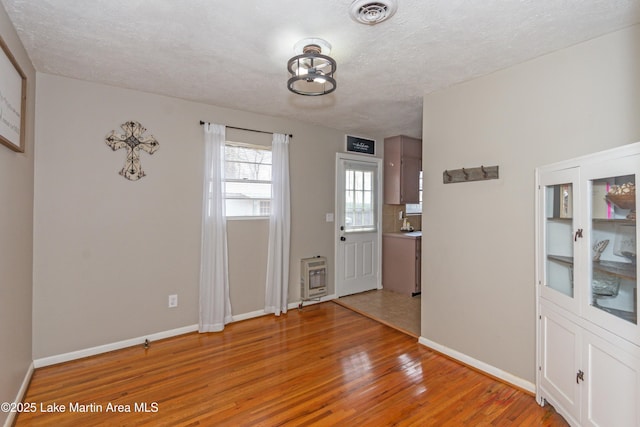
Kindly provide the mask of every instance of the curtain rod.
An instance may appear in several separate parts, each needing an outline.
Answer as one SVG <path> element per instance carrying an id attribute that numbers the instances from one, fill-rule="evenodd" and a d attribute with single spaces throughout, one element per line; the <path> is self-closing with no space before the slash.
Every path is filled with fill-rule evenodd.
<path id="1" fill-rule="evenodd" d="M 230 126 L 226 126 L 227 128 L 245 131 L 260 133 L 269 134 L 274 134 L 274 132 L 271 132 L 259 130 L 245 128 Z M 201 126 L 207 123 L 201 120 L 200 123 Z M 288 135 L 291 139 L 293 136 L 292 134 L 288 134 Z"/>

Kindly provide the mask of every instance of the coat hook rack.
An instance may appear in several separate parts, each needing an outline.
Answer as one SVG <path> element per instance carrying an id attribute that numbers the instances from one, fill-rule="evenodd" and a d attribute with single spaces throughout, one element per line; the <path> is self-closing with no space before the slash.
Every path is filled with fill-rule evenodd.
<path id="1" fill-rule="evenodd" d="M 468 168 L 464 168 L 453 170 L 445 170 L 443 173 L 443 183 L 445 184 L 463 182 L 480 181 L 484 180 L 497 179 L 499 178 L 499 166 L 490 166 L 486 167 L 482 165 L 481 167 Z"/>

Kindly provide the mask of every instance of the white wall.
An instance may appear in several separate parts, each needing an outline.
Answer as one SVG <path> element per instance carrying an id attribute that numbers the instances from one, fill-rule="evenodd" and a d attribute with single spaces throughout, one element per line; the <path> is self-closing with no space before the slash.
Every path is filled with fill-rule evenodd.
<path id="1" fill-rule="evenodd" d="M 292 219 L 290 302 L 299 299 L 299 258 L 325 254 L 333 267 L 333 223 L 325 223 L 325 213 L 334 211 L 334 154 L 344 149 L 344 132 L 288 120 L 224 109 L 181 100 L 38 73 L 36 137 L 34 283 L 34 358 L 38 359 L 191 325 L 198 322 L 198 282 L 199 274 L 203 137 L 199 121 L 203 120 L 234 126 L 293 134 L 290 151 Z M 235 316 L 264 309 L 264 282 L 267 256 L 268 220 L 228 221 L 232 310 Z M 117 175 L 125 160 L 125 151 L 113 152 L 104 142 L 105 136 L 128 120 L 139 121 L 160 143 L 160 149 L 152 155 L 141 153 L 142 167 L 148 175 L 135 183 Z M 227 139 L 269 144 L 269 140 L 252 133 L 229 130 Z M 167 309 L 167 296 L 178 293 L 179 307 Z"/>
<path id="2" fill-rule="evenodd" d="M 27 77 L 26 130 L 26 148 L 24 153 L 17 153 L 0 144 L 0 395 L 0 402 L 13 402 L 16 397 L 31 364 L 32 342 L 32 258 L 33 244 L 32 235 L 33 199 L 34 127 L 35 72 L 3 7 L 0 5 L 0 34 Z M 8 414 L 0 412 L 0 425 L 4 424 Z"/>
<path id="3" fill-rule="evenodd" d="M 534 170 L 537 166 L 640 140 L 640 26 L 635 26 L 536 59 L 522 64 L 424 97 L 423 166 L 425 171 L 423 229 L 422 337 L 533 383 L 535 378 L 534 197 Z M 500 180 L 442 185 L 443 170 L 480 166 L 500 165 Z"/>

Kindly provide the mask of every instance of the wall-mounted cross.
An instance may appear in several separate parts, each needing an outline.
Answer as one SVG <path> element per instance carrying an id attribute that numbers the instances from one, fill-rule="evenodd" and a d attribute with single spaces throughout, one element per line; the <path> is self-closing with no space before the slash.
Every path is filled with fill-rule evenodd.
<path id="1" fill-rule="evenodd" d="M 119 174 L 132 181 L 138 180 L 146 175 L 142 169 L 139 157 L 139 149 L 152 154 L 159 148 L 159 144 L 153 136 L 142 136 L 146 130 L 140 123 L 133 121 L 129 121 L 121 125 L 125 133 L 118 135 L 115 130 L 106 136 L 105 143 L 115 151 L 122 148 L 127 148 L 127 156 L 125 165 Z"/>

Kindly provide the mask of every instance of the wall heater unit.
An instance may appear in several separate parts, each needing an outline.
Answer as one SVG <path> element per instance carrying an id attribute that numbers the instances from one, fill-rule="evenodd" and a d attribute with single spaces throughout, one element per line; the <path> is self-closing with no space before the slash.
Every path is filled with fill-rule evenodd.
<path id="1" fill-rule="evenodd" d="M 301 259 L 301 300 L 307 300 L 321 297 L 327 295 L 327 262 L 325 257 L 317 257 Z"/>

